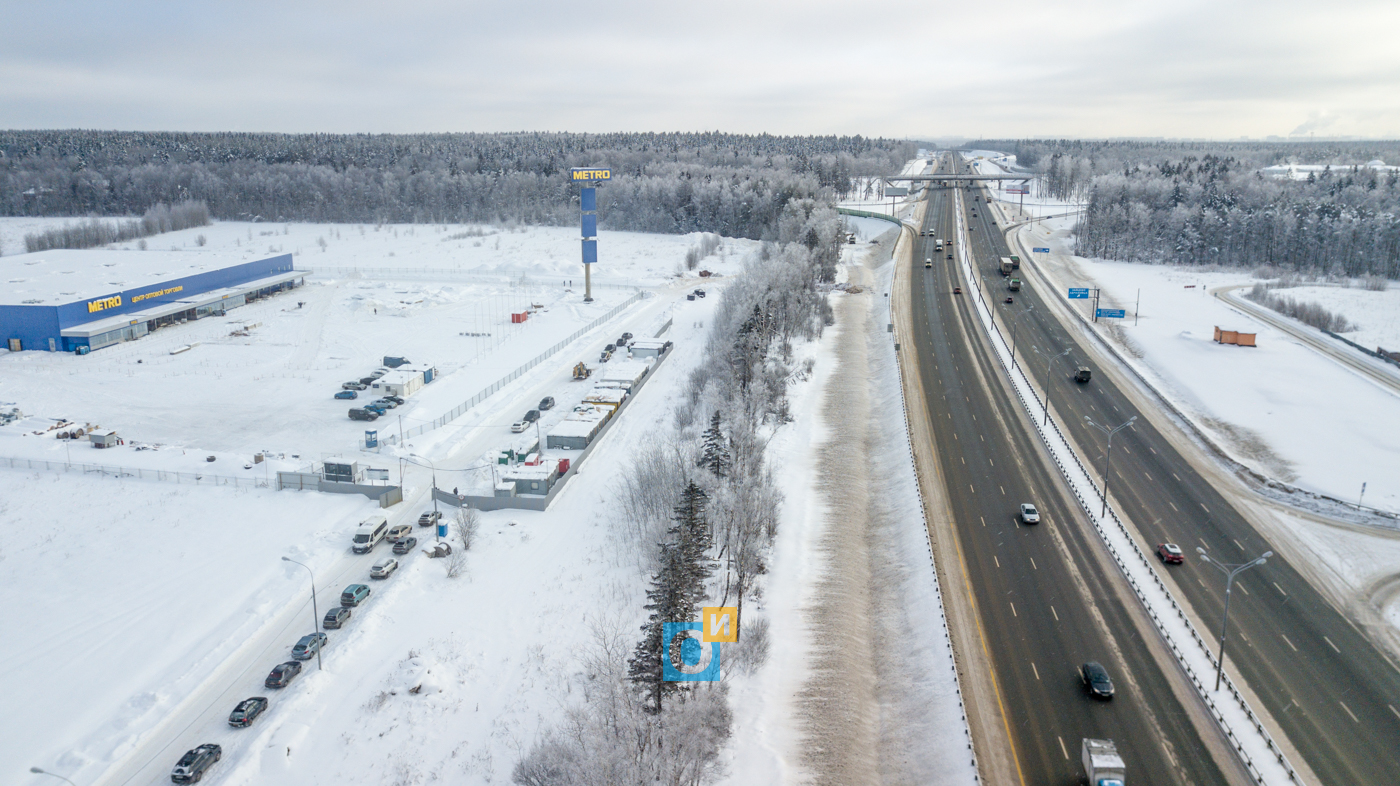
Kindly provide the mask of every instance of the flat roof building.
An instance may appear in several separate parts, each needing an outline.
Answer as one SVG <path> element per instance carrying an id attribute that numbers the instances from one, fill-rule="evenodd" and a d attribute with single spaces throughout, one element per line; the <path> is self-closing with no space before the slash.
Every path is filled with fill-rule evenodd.
<path id="1" fill-rule="evenodd" d="M 0 291 L 0 338 L 10 351 L 37 350 L 86 352 L 142 336 L 165 325 L 218 315 L 266 295 L 297 286 L 307 273 L 295 270 L 290 253 L 249 262 L 242 254 L 230 251 L 144 251 L 96 249 L 47 251 L 0 258 L 0 274 L 8 285 Z"/>

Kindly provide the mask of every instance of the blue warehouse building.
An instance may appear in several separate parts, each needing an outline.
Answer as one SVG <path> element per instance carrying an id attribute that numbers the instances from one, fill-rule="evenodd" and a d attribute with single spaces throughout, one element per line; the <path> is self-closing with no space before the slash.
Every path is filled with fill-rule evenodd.
<path id="1" fill-rule="evenodd" d="M 101 250 L 57 250 L 0 258 L 0 281 L 6 282 L 0 290 L 0 338 L 10 351 L 39 350 L 84 353 L 143 336 L 162 327 L 225 313 L 251 301 L 301 285 L 307 272 L 295 270 L 291 253 L 252 261 L 233 252 Z"/>

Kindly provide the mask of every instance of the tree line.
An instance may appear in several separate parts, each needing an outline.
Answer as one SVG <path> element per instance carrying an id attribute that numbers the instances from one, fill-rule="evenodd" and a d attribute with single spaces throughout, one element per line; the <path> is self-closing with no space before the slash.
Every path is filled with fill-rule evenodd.
<path id="1" fill-rule="evenodd" d="M 568 225 L 578 221 L 578 193 L 569 183 L 568 170 L 575 166 L 610 166 L 614 178 L 599 190 L 600 222 L 609 229 L 675 233 L 706 231 L 734 237 L 775 240 L 787 203 L 803 198 L 828 203 L 851 194 L 860 178 L 896 171 L 917 152 L 915 143 L 862 137 L 741 135 L 714 133 L 577 134 L 555 133 L 373 135 L 112 132 L 71 130 L 67 131 L 0 131 L 0 214 L 15 216 L 138 216 L 155 204 L 202 200 L 216 219 L 327 222 L 505 222 Z"/>
<path id="2" fill-rule="evenodd" d="M 1400 178 L 1395 170 L 1379 170 L 1364 165 L 1374 159 L 1400 162 L 1400 142 L 1257 143 L 1149 142 L 1075 140 L 1054 142 L 1031 140 L 1010 144 L 1020 165 L 1040 173 L 1049 195 L 1086 202 L 1086 211 L 1076 230 L 1076 253 L 1086 256 L 1140 262 L 1273 268 L 1315 275 L 1400 278 Z M 1292 163 L 1323 165 L 1327 168 L 1298 180 L 1265 176 L 1261 168 Z"/>

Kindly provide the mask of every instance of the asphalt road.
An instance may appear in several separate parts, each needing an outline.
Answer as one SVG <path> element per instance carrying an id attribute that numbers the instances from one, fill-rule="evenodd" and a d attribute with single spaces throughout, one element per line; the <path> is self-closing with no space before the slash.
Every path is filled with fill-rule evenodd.
<path id="1" fill-rule="evenodd" d="M 1277 553 L 1267 563 L 1241 574 L 1231 604 L 1227 661 L 1243 678 L 1318 778 L 1325 784 L 1400 784 L 1400 669 Z M 1179 589 L 1178 600 L 1186 600 L 1217 638 L 1224 607 L 1224 575 L 1196 557 L 1196 547 L 1205 548 L 1214 560 L 1242 564 L 1273 548 L 1144 417 L 1113 438 L 1109 494 L 1149 544 L 1176 542 L 1190 555 L 1186 563 L 1168 568 Z M 1107 444 L 1103 434 L 1086 423 L 1086 417 L 1111 428 L 1141 412 L 1089 359 L 1091 355 L 1064 329 L 1042 299 L 1065 294 L 1036 292 L 1024 275 L 1013 305 L 998 305 L 1005 317 L 1015 317 L 1019 355 L 1042 390 L 1048 376 L 1046 357 L 1070 348 L 1072 354 L 1049 374 L 1051 401 L 1067 435 L 1087 452 L 1095 472 L 1102 472 Z M 996 262 L 1011 253 L 985 202 L 985 191 L 977 189 L 984 201 L 967 203 L 972 251 L 981 282 L 1000 301 L 1007 291 Z M 1094 372 L 1092 382 L 1078 386 L 1070 378 L 1074 365 L 1089 365 Z"/>
<path id="2" fill-rule="evenodd" d="M 987 352 L 965 296 L 952 294 L 954 285 L 964 285 L 945 251 L 934 255 L 934 238 L 953 237 L 952 192 L 934 189 L 925 223 L 935 237 L 918 239 L 911 285 L 914 351 L 918 352 L 937 454 L 961 542 L 966 570 L 976 601 L 982 633 L 993 667 L 1021 780 L 1027 784 L 1079 784 L 1084 779 L 1078 750 L 1083 737 L 1113 738 L 1127 762 L 1130 782 L 1168 784 L 1219 784 L 1227 781 L 1170 682 L 1130 604 L 1135 603 L 1103 552 L 1102 546 L 1041 456 L 1022 413 L 995 378 L 1002 372 Z M 1118 694 L 1110 701 L 1092 699 L 1083 689 L 1077 670 L 1081 662 L 1102 662 L 1114 679 Z M 1022 525 L 1016 516 L 1021 502 L 1035 502 L 1044 520 L 1038 525 Z M 1228 761 L 1230 775 L 1237 775 L 1237 763 Z"/>

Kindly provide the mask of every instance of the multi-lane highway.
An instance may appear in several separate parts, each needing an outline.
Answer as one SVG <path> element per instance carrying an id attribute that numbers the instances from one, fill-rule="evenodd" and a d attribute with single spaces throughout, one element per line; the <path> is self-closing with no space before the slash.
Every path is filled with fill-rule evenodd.
<path id="1" fill-rule="evenodd" d="M 1179 685 L 1181 678 L 1141 620 L 1092 530 L 1046 461 L 1022 414 L 998 381 L 999 368 L 988 353 L 966 295 L 954 295 L 954 286 L 967 287 L 945 252 L 934 254 L 935 238 L 954 238 L 952 191 L 932 189 L 924 226 L 931 236 L 917 239 L 910 292 L 913 336 L 936 454 L 970 583 L 1012 746 L 1017 777 L 1026 784 L 1072 784 L 1083 779 L 1078 750 L 1082 737 L 1114 738 L 1139 783 L 1213 784 L 1239 781 L 1239 766 L 1220 745 L 1201 736 L 1216 734 Z M 1110 702 L 1088 697 L 1076 668 L 1088 660 L 1104 664 L 1116 682 L 1117 694 Z M 1036 503 L 1044 520 L 1036 526 L 1017 521 L 1019 503 Z"/>
<path id="2" fill-rule="evenodd" d="M 999 371 L 966 335 L 979 330 L 951 287 L 982 286 L 1008 324 L 1015 320 L 1020 358 L 1039 388 L 1053 386 L 1052 403 L 1063 429 L 1097 470 L 1102 468 L 1106 439 L 1086 418 L 1111 427 L 1141 413 L 1044 302 L 1063 293 L 1038 292 L 1026 275 L 1013 305 L 1002 304 L 1007 282 L 997 271 L 998 259 L 1016 252 L 1027 266 L 1029 254 L 1010 250 L 980 188 L 967 190 L 963 205 L 976 281 L 966 281 L 945 257 L 927 271 L 922 263 L 932 250 L 917 249 L 912 291 L 917 350 L 930 368 L 922 369 L 941 460 L 968 549 L 969 572 L 976 580 L 980 614 L 988 635 L 1004 638 L 995 656 L 998 678 L 1008 697 L 1035 711 L 1015 740 L 1022 765 L 1042 764 L 1050 782 L 1068 782 L 1049 766 L 1058 750 L 1049 733 L 1101 732 L 1128 744 L 1132 768 L 1161 783 L 1169 771 L 1180 781 L 1216 782 L 1208 761 L 1200 760 L 1157 673 L 1119 612 L 1082 529 L 1071 525 L 1075 512 L 1046 489 L 1053 487 L 1002 387 L 993 382 Z M 1400 784 L 1400 669 L 1277 553 L 1267 564 L 1244 573 L 1232 600 L 1230 662 L 1320 781 L 1329 784 Z M 1133 522 L 1145 543 L 1177 542 L 1193 557 L 1198 545 L 1219 561 L 1242 564 L 1272 547 L 1145 417 L 1114 437 L 1110 486 L 1115 507 Z M 1052 657 L 1071 661 L 1101 652 L 1105 644 L 1117 645 L 1119 657 L 1099 657 L 1112 672 L 1137 681 L 1140 692 L 1112 717 L 1077 696 L 1049 691 L 1017 662 Z M 1178 592 L 1211 631 L 1218 630 L 1223 612 L 1222 576 L 1212 567 L 1192 558 L 1184 564 L 1165 567 Z M 952 190 L 933 188 L 926 223 L 945 239 L 954 233 Z M 1014 527 L 1009 518 L 1021 496 L 1036 497 L 1059 528 Z M 1094 600 L 1079 623 L 1044 618 L 1051 596 L 1086 595 Z M 1089 365 L 1095 373 L 1090 383 L 1077 386 L 1070 378 L 1075 365 Z M 1043 549 L 1060 559 L 1040 561 L 1027 573 L 1028 560 Z M 1048 375 L 1046 356 L 1071 351 Z M 954 157 L 944 162 L 966 172 L 966 164 Z M 1163 723 L 1161 736 L 1142 725 Z M 1156 771 L 1175 756 L 1173 767 Z"/>

